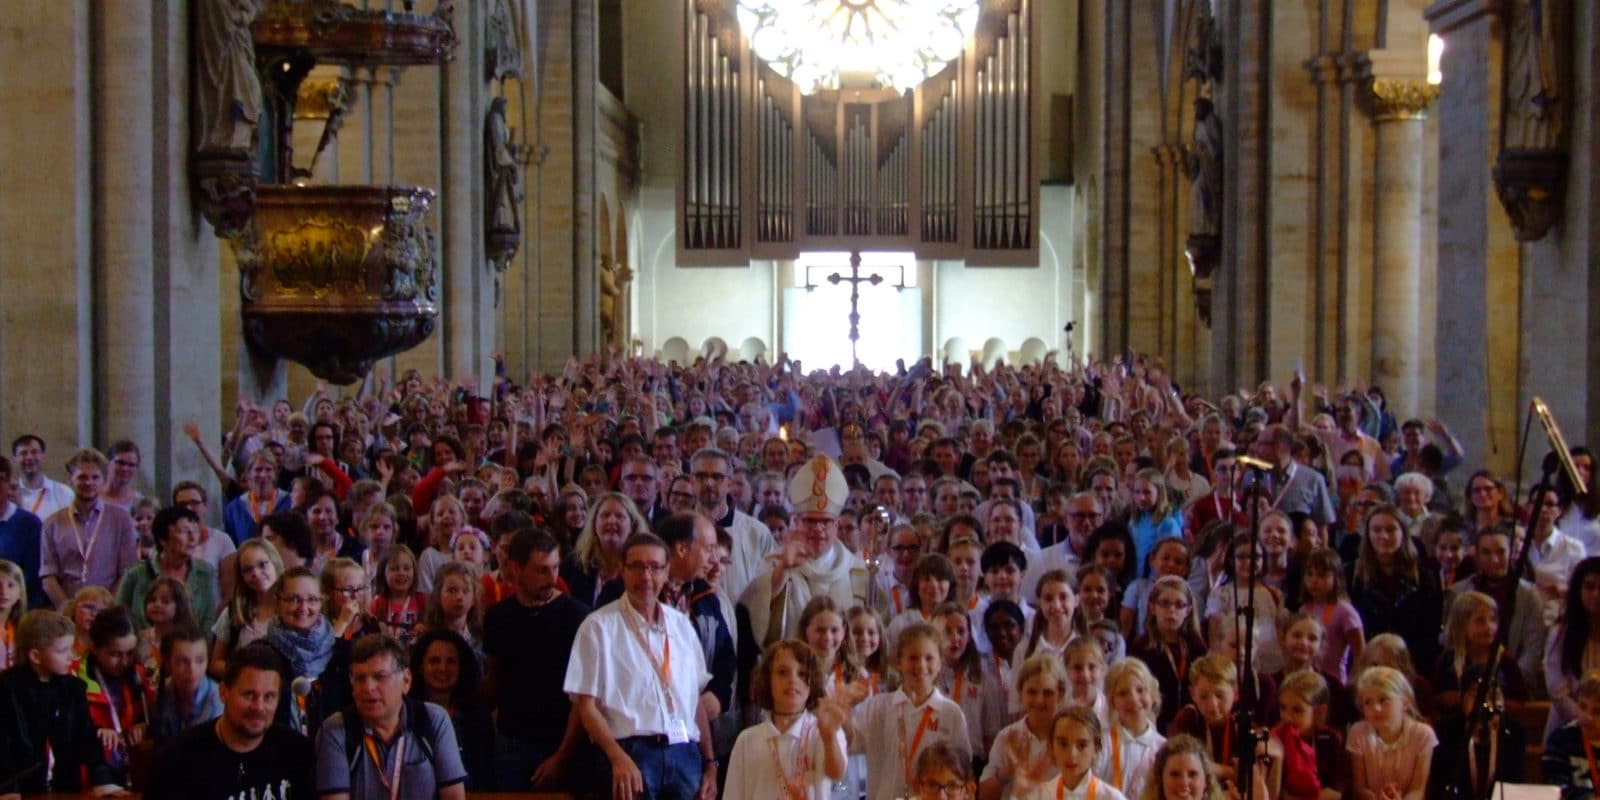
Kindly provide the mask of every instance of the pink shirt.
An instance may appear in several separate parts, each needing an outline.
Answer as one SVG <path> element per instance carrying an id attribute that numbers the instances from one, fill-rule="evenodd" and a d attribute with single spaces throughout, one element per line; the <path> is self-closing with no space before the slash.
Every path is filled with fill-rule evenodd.
<path id="1" fill-rule="evenodd" d="M 1347 742 L 1347 751 L 1362 762 L 1358 767 L 1353 764 L 1353 788 L 1377 793 L 1390 784 L 1398 785 L 1403 793 L 1421 789 L 1422 778 L 1429 766 L 1432 752 L 1438 741 L 1433 729 L 1426 724 L 1412 719 L 1405 719 L 1399 738 L 1393 743 L 1383 742 L 1369 724 L 1364 720 L 1352 726 Z"/>
<path id="2" fill-rule="evenodd" d="M 1359 614 L 1348 600 L 1341 600 L 1334 606 L 1320 601 L 1308 602 L 1302 606 L 1301 611 L 1319 620 L 1324 627 L 1325 639 L 1321 653 L 1317 660 L 1318 668 L 1325 673 L 1336 677 L 1342 682 L 1348 684 L 1349 680 L 1347 665 L 1349 655 L 1348 638 L 1350 631 L 1354 631 L 1359 635 L 1363 634 L 1363 626 Z"/>

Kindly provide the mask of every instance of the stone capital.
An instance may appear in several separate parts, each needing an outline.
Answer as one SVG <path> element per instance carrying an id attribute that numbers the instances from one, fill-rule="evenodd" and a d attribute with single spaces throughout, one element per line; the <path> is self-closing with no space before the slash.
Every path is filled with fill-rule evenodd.
<path id="1" fill-rule="evenodd" d="M 1375 123 L 1425 119 L 1427 109 L 1439 96 L 1440 87 L 1420 79 L 1381 78 L 1372 79 L 1369 86 L 1368 97 Z"/>

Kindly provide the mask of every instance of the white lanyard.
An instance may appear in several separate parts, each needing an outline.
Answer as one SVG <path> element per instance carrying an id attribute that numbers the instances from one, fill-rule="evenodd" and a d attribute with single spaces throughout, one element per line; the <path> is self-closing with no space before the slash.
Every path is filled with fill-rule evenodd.
<path id="1" fill-rule="evenodd" d="M 70 511 L 68 520 L 72 524 L 75 544 L 81 559 L 80 579 L 83 583 L 87 583 L 91 555 L 97 542 L 101 526 L 105 517 L 105 512 L 102 507 L 95 516 L 95 521 L 90 530 L 89 540 L 86 547 L 83 541 L 82 530 L 76 519 L 76 510 Z M 85 512 L 85 517 L 96 512 L 96 506 L 91 506 L 89 510 Z"/>

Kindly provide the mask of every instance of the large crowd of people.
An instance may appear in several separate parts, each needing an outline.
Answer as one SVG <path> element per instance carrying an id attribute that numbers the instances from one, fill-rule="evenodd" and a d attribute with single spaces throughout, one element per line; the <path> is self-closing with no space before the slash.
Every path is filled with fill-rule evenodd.
<path id="1" fill-rule="evenodd" d="M 797 362 L 679 364 L 610 355 L 517 383 L 501 371 L 487 393 L 409 372 L 391 383 L 381 371 L 336 397 L 322 384 L 302 405 L 241 403 L 228 431 L 185 430 L 217 481 L 141 486 L 139 441 L 60 453 L 35 434 L 15 431 L 0 478 L 0 796 L 140 790 L 150 798 L 464 797 L 468 791 L 536 791 L 669 800 L 1192 798 L 1403 800 L 1473 794 L 1488 781 L 1556 783 L 1565 798 L 1594 797 L 1600 768 L 1600 499 L 1590 450 L 1573 447 L 1568 470 L 1519 498 L 1515 483 L 1473 463 L 1442 421 L 1408 418 L 1373 386 L 1270 385 L 1214 399 L 1183 392 L 1156 358 L 1062 365 L 1053 355 L 1034 367 L 901 365 L 893 372 L 803 371 Z M 1525 768 L 1529 747 L 1542 747 L 1542 770 Z"/>

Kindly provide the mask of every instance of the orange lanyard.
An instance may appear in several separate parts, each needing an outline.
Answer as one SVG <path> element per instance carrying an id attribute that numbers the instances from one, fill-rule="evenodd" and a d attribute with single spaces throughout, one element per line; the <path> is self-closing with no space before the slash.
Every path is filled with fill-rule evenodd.
<path id="1" fill-rule="evenodd" d="M 393 756 L 394 763 L 391 776 L 385 776 L 382 763 L 372 736 L 364 735 L 365 746 L 382 785 L 389 793 L 391 800 L 397 800 L 401 783 L 401 770 L 404 762 L 405 746 L 405 734 L 401 735 L 397 741 Z"/>
<path id="2" fill-rule="evenodd" d="M 98 510 L 94 525 L 90 528 L 87 546 L 83 542 L 83 532 L 76 519 L 77 514 L 75 509 L 70 509 L 68 520 L 72 524 L 75 543 L 82 562 L 80 572 L 80 578 L 82 582 L 87 583 L 90 564 L 90 557 L 97 542 L 101 526 L 106 515 L 103 507 Z M 95 507 L 91 506 L 85 515 L 96 511 Z"/>
<path id="3" fill-rule="evenodd" d="M 898 615 L 904 612 L 904 604 L 901 597 L 901 591 L 903 587 L 901 585 L 897 585 L 892 588 L 891 594 L 895 609 L 895 614 Z"/>
<path id="4" fill-rule="evenodd" d="M 842 662 L 835 665 L 834 672 L 834 684 L 836 689 L 842 688 L 844 685 L 843 663 Z"/>
<path id="5" fill-rule="evenodd" d="M 3 632 L 0 632 L 0 641 L 3 641 L 4 647 L 4 662 L 0 666 L 4 668 L 9 668 L 14 665 L 15 655 L 14 647 L 15 635 L 15 624 L 8 620 L 4 625 Z"/>
<path id="6" fill-rule="evenodd" d="M 975 591 L 970 597 L 967 606 L 969 611 L 977 610 L 976 609 L 981 596 Z"/>
<path id="7" fill-rule="evenodd" d="M 1600 789 L 1600 767 L 1597 767 L 1595 755 L 1587 736 L 1583 735 L 1580 730 L 1580 739 L 1583 744 L 1591 780 L 1591 788 Z"/>
<path id="8" fill-rule="evenodd" d="M 957 703 L 961 703 L 962 694 L 966 675 L 965 671 L 958 668 L 956 672 L 956 677 L 953 690 L 952 697 Z"/>
<path id="9" fill-rule="evenodd" d="M 629 628 L 660 679 L 669 715 L 675 714 L 671 681 L 670 636 L 663 623 L 663 643 L 659 662 L 648 644 L 646 636 L 632 617 L 638 613 L 629 608 L 625 612 Z"/>
<path id="10" fill-rule="evenodd" d="M 1087 776 L 1086 800 L 1094 800 L 1096 793 L 1096 780 L 1092 774 Z M 1066 778 L 1063 774 L 1058 780 L 1058 786 L 1056 794 L 1056 800 L 1064 800 L 1066 789 Z"/>
<path id="11" fill-rule="evenodd" d="M 41 484 L 39 492 L 29 512 L 36 515 L 49 488 L 49 483 Z"/>
<path id="12" fill-rule="evenodd" d="M 1331 625 L 1331 619 L 1337 607 L 1332 604 L 1325 605 L 1321 613 L 1323 627 L 1325 632 L 1328 631 Z"/>
<path id="13" fill-rule="evenodd" d="M 256 496 L 253 492 L 247 492 L 250 513 L 254 522 L 259 524 L 263 516 L 271 512 L 276 503 L 276 499 L 275 495 L 269 495 L 264 503 L 258 503 Z"/>
<path id="14" fill-rule="evenodd" d="M 1179 654 L 1179 658 L 1174 660 L 1172 647 L 1164 647 L 1165 654 L 1180 684 L 1185 680 L 1189 663 L 1187 657 L 1186 648 L 1181 641 L 1176 648 Z"/>
<path id="15" fill-rule="evenodd" d="M 933 714 L 933 709 L 930 705 L 924 709 L 921 719 L 916 729 L 908 751 L 905 741 L 905 721 L 902 715 L 899 721 L 900 744 L 904 778 L 907 786 L 911 786 L 913 782 L 912 766 L 923 738 L 932 720 Z"/>
<path id="16" fill-rule="evenodd" d="M 810 736 L 810 726 L 803 720 L 796 723 L 802 726 L 799 732 L 793 756 L 794 774 L 790 775 L 781 758 L 779 741 L 783 734 L 769 739 L 772 754 L 786 797 L 790 800 L 804 800 L 807 796 L 805 779 L 812 767 L 807 748 Z"/>
<path id="17" fill-rule="evenodd" d="M 1123 778 L 1120 754 L 1120 726 L 1113 721 L 1111 741 L 1111 776 L 1114 787 L 1121 791 Z"/>

